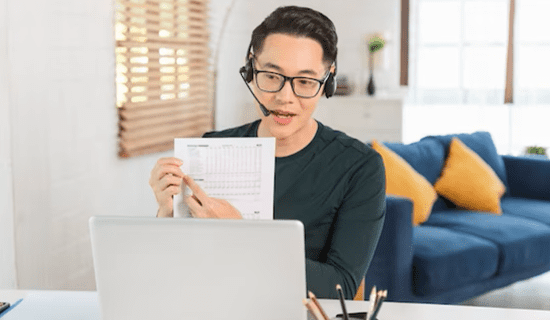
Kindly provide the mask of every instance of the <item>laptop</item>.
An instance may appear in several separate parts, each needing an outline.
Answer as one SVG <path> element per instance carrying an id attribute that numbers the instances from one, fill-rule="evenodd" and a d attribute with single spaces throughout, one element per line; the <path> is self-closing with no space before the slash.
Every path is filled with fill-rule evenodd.
<path id="1" fill-rule="evenodd" d="M 144 319 L 239 320 L 277 319 L 300 320 L 307 319 L 307 314 L 302 302 L 306 296 L 304 230 L 302 222 L 290 220 L 235 220 L 133 217 L 117 217 L 95 216 L 89 220 L 96 283 L 102 320 Z"/>

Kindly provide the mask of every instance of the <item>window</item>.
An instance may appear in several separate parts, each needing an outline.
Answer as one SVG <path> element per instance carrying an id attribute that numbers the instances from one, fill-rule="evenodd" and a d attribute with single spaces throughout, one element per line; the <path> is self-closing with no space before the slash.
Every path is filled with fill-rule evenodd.
<path id="1" fill-rule="evenodd" d="M 410 98 L 412 103 L 421 104 L 503 104 L 504 94 L 506 70 L 506 57 L 509 11 L 509 0 L 411 0 L 411 55 Z"/>
<path id="2" fill-rule="evenodd" d="M 515 97 L 514 99 L 517 104 L 550 104 L 550 19 L 548 19 L 548 13 L 550 13 L 550 1 L 546 0 L 516 0 L 516 31 L 515 45 L 517 49 L 515 61 L 516 66 L 515 71 Z"/>
<path id="3" fill-rule="evenodd" d="M 119 156 L 128 157 L 173 149 L 173 138 L 178 137 L 197 137 L 212 129 L 212 81 L 210 64 L 208 14 L 207 0 L 116 0 L 115 26 L 116 38 L 116 98 L 119 117 Z"/>

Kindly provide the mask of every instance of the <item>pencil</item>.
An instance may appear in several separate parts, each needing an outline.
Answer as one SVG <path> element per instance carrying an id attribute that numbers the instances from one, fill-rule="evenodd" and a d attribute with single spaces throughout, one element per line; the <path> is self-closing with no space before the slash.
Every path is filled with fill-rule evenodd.
<path id="1" fill-rule="evenodd" d="M 369 320 L 376 320 L 376 317 L 381 308 L 383 302 L 387 297 L 387 290 L 385 290 L 380 292 L 380 295 L 378 299 L 376 307 L 373 313 L 369 318 Z"/>
<path id="2" fill-rule="evenodd" d="M 344 297 L 342 289 L 339 283 L 336 286 L 337 293 L 338 292 L 341 305 L 342 309 L 343 317 L 344 320 L 349 320 L 348 314 L 346 309 Z"/>
<path id="3" fill-rule="evenodd" d="M 370 305 L 368 313 L 371 316 L 374 311 L 375 306 L 377 298 L 377 295 L 376 286 L 373 286 L 369 299 L 369 300 Z"/>
<path id="4" fill-rule="evenodd" d="M 330 319 L 321 306 L 315 295 L 310 291 L 308 291 L 308 294 L 311 300 L 315 305 L 318 309 L 322 316 L 324 320 L 330 320 Z"/>
<path id="5" fill-rule="evenodd" d="M 311 314 L 316 320 L 324 320 L 322 317 L 321 313 L 318 311 L 315 305 L 304 298 L 303 301 L 303 303 Z"/>

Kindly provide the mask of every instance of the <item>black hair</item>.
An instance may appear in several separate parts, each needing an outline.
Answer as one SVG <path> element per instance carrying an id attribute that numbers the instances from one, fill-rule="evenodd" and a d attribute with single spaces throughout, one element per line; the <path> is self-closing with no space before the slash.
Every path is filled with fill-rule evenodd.
<path id="1" fill-rule="evenodd" d="M 260 25 L 255 28 L 253 32 L 248 54 L 252 48 L 255 54 L 259 54 L 262 50 L 265 39 L 268 35 L 278 33 L 311 38 L 317 41 L 323 47 L 323 61 L 328 64 L 336 63 L 337 53 L 337 36 L 334 24 L 327 16 L 315 10 L 306 7 L 290 6 L 276 8 Z"/>

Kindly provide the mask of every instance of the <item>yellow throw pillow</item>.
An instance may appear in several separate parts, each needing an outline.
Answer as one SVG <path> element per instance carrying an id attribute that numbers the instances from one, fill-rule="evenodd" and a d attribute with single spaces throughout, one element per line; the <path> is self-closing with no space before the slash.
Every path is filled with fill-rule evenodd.
<path id="1" fill-rule="evenodd" d="M 451 201 L 460 207 L 470 210 L 489 212 L 500 215 L 502 211 L 500 204 L 500 199 L 506 190 L 504 185 L 490 166 L 476 153 L 455 137 L 451 141 L 449 154 L 441 175 L 434 185 L 437 192 Z"/>
<path id="2" fill-rule="evenodd" d="M 415 170 L 402 158 L 390 149 L 374 140 L 372 140 L 372 147 L 382 156 L 385 167 L 386 177 L 386 193 L 409 198 L 413 203 L 413 225 L 419 225 L 427 220 L 431 212 L 433 205 L 437 198 L 437 194 L 430 182 Z"/>

